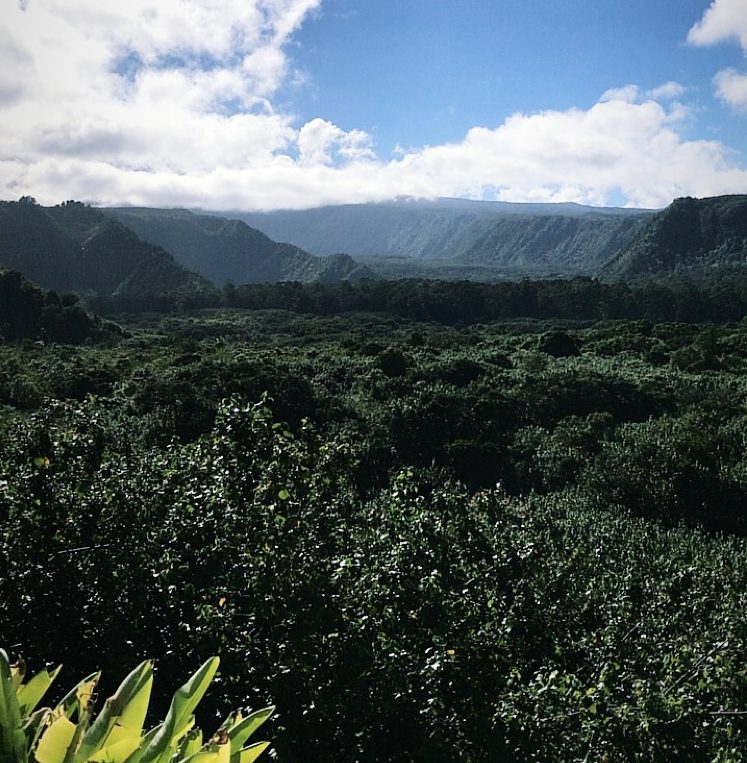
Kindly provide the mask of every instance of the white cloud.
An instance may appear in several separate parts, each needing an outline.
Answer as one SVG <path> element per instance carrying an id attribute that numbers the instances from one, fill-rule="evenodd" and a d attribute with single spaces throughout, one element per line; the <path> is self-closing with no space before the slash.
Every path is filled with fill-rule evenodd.
<path id="1" fill-rule="evenodd" d="M 685 140 L 680 127 L 686 111 L 682 105 L 661 103 L 682 95 L 682 86 L 672 81 L 647 92 L 635 85 L 609 90 L 591 108 L 512 115 L 496 126 L 471 128 L 460 142 L 400 150 L 387 162 L 375 157 L 367 132 L 344 128 L 321 116 L 299 125 L 294 116 L 273 106 L 280 86 L 300 78 L 287 51 L 294 33 L 322 0 L 158 0 L 29 0 L 26 11 L 4 4 L 0 10 L 0 198 L 14 198 L 29 193 L 45 204 L 71 198 L 107 204 L 263 209 L 386 199 L 402 195 L 432 197 L 444 195 L 513 200 L 568 201 L 603 204 L 623 199 L 635 206 L 662 206 L 678 195 L 705 195 L 743 191 L 747 184 L 747 171 L 732 164 L 726 148 L 717 142 Z"/>
<path id="2" fill-rule="evenodd" d="M 697 45 L 706 46 L 736 39 L 747 56 L 747 0 L 714 0 L 702 19 L 689 30 L 688 42 Z M 717 97 L 738 109 L 747 109 L 747 73 L 741 74 L 731 67 L 720 71 L 714 77 Z"/>
<path id="3" fill-rule="evenodd" d="M 602 102 L 613 101 L 617 100 L 632 103 L 636 102 L 638 100 L 640 93 L 638 86 L 633 84 L 629 84 L 622 87 L 615 88 L 611 88 L 604 92 L 599 100 Z"/>
<path id="4" fill-rule="evenodd" d="M 716 87 L 717 96 L 727 103 L 737 108 L 747 109 L 747 74 L 741 74 L 730 67 L 717 73 L 714 79 Z"/>
<path id="5" fill-rule="evenodd" d="M 298 133 L 296 141 L 299 153 L 299 161 L 302 166 L 329 165 L 333 163 L 333 150 L 339 156 L 349 160 L 358 160 L 373 159 L 373 154 L 370 147 L 370 138 L 365 132 L 356 130 L 346 132 L 334 124 L 320 118 L 315 118 L 303 126 Z"/>
<path id="6" fill-rule="evenodd" d="M 713 0 L 701 20 L 690 29 L 688 35 L 688 42 L 697 45 L 711 45 L 731 39 L 738 39 L 743 49 L 747 50 L 747 0 Z"/>
<path id="7" fill-rule="evenodd" d="M 658 99 L 667 100 L 679 98 L 681 96 L 686 92 L 686 88 L 680 83 L 673 81 L 669 81 L 659 86 L 647 91 L 647 96 L 656 100 Z"/>
<path id="8" fill-rule="evenodd" d="M 8 30 L 0 24 L 0 107 L 22 98 L 28 91 L 27 82 L 29 80 L 34 60 L 17 44 Z"/>
<path id="9" fill-rule="evenodd" d="M 631 103 L 636 103 L 643 99 L 662 100 L 672 100 L 680 97 L 686 92 L 686 88 L 680 83 L 673 81 L 669 81 L 643 92 L 636 84 L 629 84 L 621 87 L 611 88 L 604 92 L 600 98 L 600 102 L 617 101 L 621 101 Z"/>

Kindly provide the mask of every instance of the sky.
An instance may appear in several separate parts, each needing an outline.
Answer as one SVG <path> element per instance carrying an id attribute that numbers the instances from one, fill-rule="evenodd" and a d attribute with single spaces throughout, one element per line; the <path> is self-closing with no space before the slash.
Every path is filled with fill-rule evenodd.
<path id="1" fill-rule="evenodd" d="M 45 205 L 73 199 L 101 205 L 175 206 L 219 210 L 263 210 L 386 200 L 404 196 L 465 198 L 660 208 L 676 197 L 747 193 L 747 0 L 185 0 L 2 0 L 0 7 L 0 199 L 32 196 Z"/>

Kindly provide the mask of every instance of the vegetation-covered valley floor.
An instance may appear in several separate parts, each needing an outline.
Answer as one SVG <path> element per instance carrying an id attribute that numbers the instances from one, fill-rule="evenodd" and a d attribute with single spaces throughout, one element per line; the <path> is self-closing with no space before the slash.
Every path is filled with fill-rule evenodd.
<path id="1" fill-rule="evenodd" d="M 118 677 L 145 657 L 154 657 L 160 686 L 173 686 L 210 654 L 222 655 L 216 692 L 205 700 L 207 715 L 222 715 L 238 705 L 278 707 L 268 734 L 280 760 L 399 761 L 743 761 L 747 755 L 747 406 L 747 324 L 507 321 L 458 328 L 361 313 L 323 318 L 273 311 L 218 310 L 121 319 L 128 333 L 83 347 L 27 342 L 0 344 L 0 643 L 21 653 L 34 669 L 62 661 L 68 679 L 102 668 Z"/>

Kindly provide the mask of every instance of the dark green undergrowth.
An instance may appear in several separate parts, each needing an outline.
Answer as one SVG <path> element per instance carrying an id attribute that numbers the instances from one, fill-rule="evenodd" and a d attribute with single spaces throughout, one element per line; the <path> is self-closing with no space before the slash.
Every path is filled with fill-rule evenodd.
<path id="1" fill-rule="evenodd" d="M 173 317 L 133 330 L 131 337 L 109 347 L 0 346 L 0 562 L 1 642 L 19 650 L 36 669 L 48 659 L 64 663 L 70 677 L 104 666 L 114 676 L 146 656 L 155 658 L 160 682 L 167 684 L 212 653 L 222 655 L 218 697 L 204 712 L 211 716 L 242 704 L 278 706 L 272 737 L 280 759 L 483 761 L 741 761 L 745 750 L 747 602 L 745 369 L 747 337 L 743 327 L 648 323 L 485 325 L 462 330 L 370 317 L 315 319 L 276 313 L 221 312 Z"/>

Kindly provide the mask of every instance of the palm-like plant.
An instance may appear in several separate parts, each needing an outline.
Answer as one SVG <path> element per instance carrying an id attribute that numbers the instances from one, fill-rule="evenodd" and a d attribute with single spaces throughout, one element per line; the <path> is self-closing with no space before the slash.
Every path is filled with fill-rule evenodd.
<path id="1" fill-rule="evenodd" d="M 0 649 L 0 763 L 253 763 L 269 745 L 268 741 L 246 745 L 252 734 L 272 715 L 274 708 L 268 707 L 246 716 L 238 712 L 232 713 L 214 735 L 204 743 L 202 731 L 195 726 L 194 711 L 216 673 L 219 662 L 217 656 L 208 659 L 174 695 L 165 720 L 145 733 L 144 727 L 153 681 L 152 661 L 141 662 L 124 680 L 95 716 L 91 700 L 101 673 L 93 674 L 83 679 L 53 707 L 37 708 L 61 668 L 41 671 L 25 682 L 25 664 L 21 661 L 11 664 L 7 654 Z"/>

